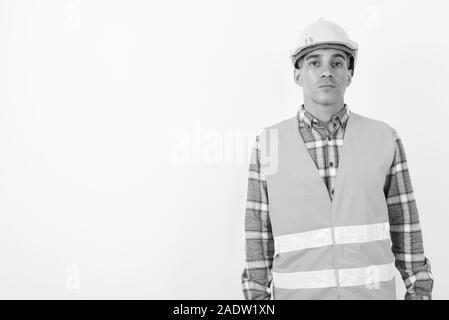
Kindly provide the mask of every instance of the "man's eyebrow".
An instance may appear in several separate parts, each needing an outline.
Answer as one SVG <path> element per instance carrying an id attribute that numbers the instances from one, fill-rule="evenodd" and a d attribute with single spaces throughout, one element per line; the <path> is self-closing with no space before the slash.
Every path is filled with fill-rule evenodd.
<path id="1" fill-rule="evenodd" d="M 312 54 L 308 56 L 305 59 L 305 61 L 310 60 L 308 59 L 318 58 L 322 55 L 319 54 Z M 339 53 L 337 53 L 332 55 L 333 58 L 339 57 L 344 59 L 345 61 L 346 59 L 346 57 Z"/>
<path id="2" fill-rule="evenodd" d="M 307 56 L 305 60 L 306 61 L 313 58 L 317 58 L 321 56 L 322 55 L 317 54 L 313 54 L 308 56 Z"/>
<path id="3" fill-rule="evenodd" d="M 346 56 L 345 58 L 342 54 L 336 53 L 338 54 L 333 54 L 332 57 L 337 58 L 335 57 L 340 57 L 344 59 L 345 60 L 346 60 Z"/>

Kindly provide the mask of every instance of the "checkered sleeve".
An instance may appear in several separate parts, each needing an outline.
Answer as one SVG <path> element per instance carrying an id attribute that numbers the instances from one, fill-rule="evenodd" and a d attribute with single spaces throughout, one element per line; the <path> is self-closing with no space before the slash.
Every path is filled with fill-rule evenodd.
<path id="1" fill-rule="evenodd" d="M 393 137 L 395 142 L 395 153 L 393 161 L 386 179 L 384 190 L 387 202 L 390 225 L 390 231 L 392 243 L 392 251 L 395 257 L 395 266 L 399 271 L 404 282 L 406 289 L 405 300 L 430 300 L 433 287 L 433 279 L 430 261 L 424 254 L 423 241 L 418 212 L 408 168 L 405 150 L 396 130 L 392 128 Z"/>
<path id="2" fill-rule="evenodd" d="M 260 158 L 259 137 L 256 137 L 256 141 L 252 150 L 249 168 L 246 209 L 245 216 L 245 266 L 241 276 L 241 283 L 245 300 L 271 300 L 271 291 L 270 287 L 272 280 L 272 275 L 271 270 L 274 251 L 274 243 L 268 209 L 268 199 L 266 181 L 260 165 Z"/>

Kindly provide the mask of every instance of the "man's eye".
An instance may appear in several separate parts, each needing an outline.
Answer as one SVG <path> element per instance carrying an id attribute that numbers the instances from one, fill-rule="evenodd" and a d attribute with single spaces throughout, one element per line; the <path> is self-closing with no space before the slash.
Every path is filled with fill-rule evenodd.
<path id="1" fill-rule="evenodd" d="M 335 65 L 338 66 L 342 66 L 342 63 L 340 62 L 335 62 Z"/>
<path id="2" fill-rule="evenodd" d="M 318 61 L 311 61 L 309 64 L 309 65 L 316 66 L 318 65 Z"/>

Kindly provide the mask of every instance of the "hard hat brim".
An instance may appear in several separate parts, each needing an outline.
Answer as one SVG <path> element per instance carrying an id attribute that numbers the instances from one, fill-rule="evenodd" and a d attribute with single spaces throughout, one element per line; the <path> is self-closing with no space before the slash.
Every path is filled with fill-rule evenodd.
<path id="1" fill-rule="evenodd" d="M 347 42 L 337 41 L 324 41 L 322 42 L 317 42 L 297 48 L 292 51 L 290 55 L 294 63 L 300 58 L 314 50 L 328 48 L 341 50 L 351 55 L 355 55 L 358 46 L 349 46 Z"/>

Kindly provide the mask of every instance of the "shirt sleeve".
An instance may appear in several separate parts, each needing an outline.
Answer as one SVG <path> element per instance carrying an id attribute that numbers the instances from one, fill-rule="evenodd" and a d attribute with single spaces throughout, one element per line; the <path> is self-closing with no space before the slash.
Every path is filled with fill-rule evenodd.
<path id="1" fill-rule="evenodd" d="M 260 158 L 259 137 L 257 136 L 255 144 L 251 152 L 251 156 L 249 168 L 246 209 L 245 216 L 245 266 L 241 276 L 242 289 L 245 300 L 271 300 L 271 291 L 270 287 L 272 280 L 272 275 L 271 270 L 274 251 L 274 243 L 268 209 L 268 199 L 266 181 L 260 165 Z"/>
<path id="2" fill-rule="evenodd" d="M 408 168 L 405 150 L 396 130 L 392 128 L 393 136 L 395 143 L 395 153 L 393 161 L 386 179 L 384 190 L 387 202 L 390 225 L 390 231 L 392 243 L 392 251 L 395 257 L 395 266 L 399 271 L 404 282 L 406 289 L 405 300 L 423 300 L 432 298 L 433 280 L 430 261 L 424 253 L 423 241 L 418 212 Z"/>

